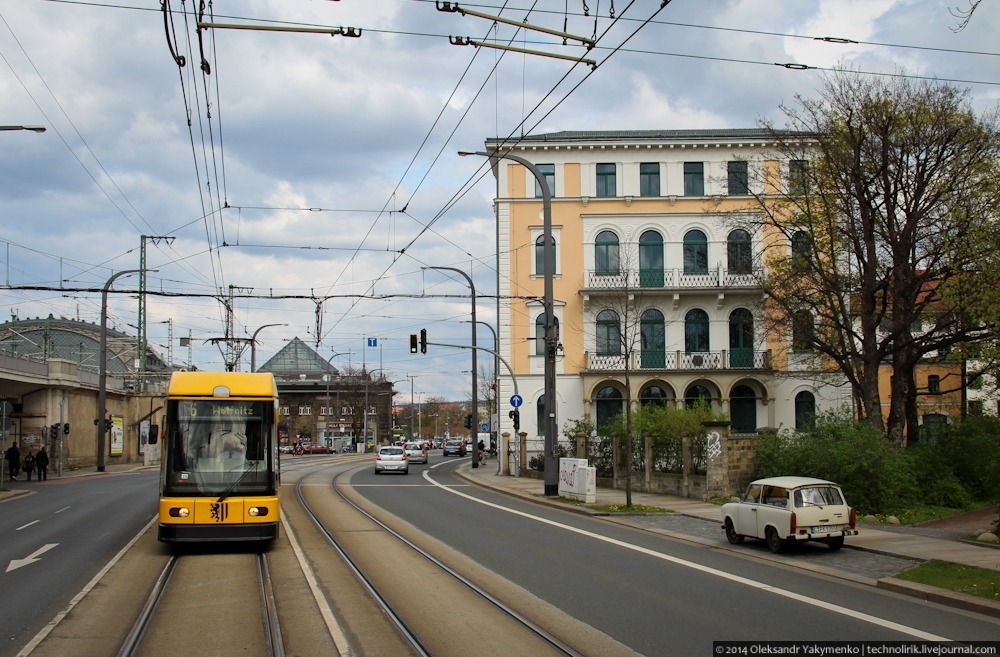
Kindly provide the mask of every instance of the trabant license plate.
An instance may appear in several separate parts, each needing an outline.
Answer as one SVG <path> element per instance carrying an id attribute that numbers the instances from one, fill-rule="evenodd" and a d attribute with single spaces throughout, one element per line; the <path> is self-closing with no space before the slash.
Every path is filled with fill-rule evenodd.
<path id="1" fill-rule="evenodd" d="M 817 527 L 812 527 L 811 531 L 813 534 L 818 533 L 828 533 L 835 532 L 839 530 L 837 526 L 815 526 Z"/>

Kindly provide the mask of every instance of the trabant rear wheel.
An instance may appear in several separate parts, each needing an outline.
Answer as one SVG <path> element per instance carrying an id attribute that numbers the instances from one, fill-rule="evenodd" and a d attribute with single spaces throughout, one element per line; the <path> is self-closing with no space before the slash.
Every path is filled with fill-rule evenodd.
<path id="1" fill-rule="evenodd" d="M 744 536 L 736 533 L 731 519 L 727 517 L 725 524 L 725 532 L 728 542 L 735 545 L 744 543 Z"/>
<path id="2" fill-rule="evenodd" d="M 772 553 L 780 553 L 784 551 L 785 546 L 785 542 L 779 535 L 774 527 L 768 527 L 765 534 L 766 540 L 769 548 Z"/>
<path id="3" fill-rule="evenodd" d="M 838 536 L 836 537 L 832 537 L 827 540 L 827 543 L 831 551 L 835 551 L 842 548 L 845 540 L 843 536 Z"/>

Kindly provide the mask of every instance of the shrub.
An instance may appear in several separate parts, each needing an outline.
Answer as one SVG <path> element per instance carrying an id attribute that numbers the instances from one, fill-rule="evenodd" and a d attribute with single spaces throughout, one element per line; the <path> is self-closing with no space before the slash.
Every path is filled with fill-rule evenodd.
<path id="1" fill-rule="evenodd" d="M 912 459 L 906 449 L 895 445 L 868 423 L 830 414 L 817 418 L 815 429 L 808 433 L 784 431 L 771 435 L 762 435 L 756 448 L 759 476 L 799 475 L 831 480 L 841 485 L 850 504 L 864 513 L 874 513 L 912 503 L 918 498 Z"/>

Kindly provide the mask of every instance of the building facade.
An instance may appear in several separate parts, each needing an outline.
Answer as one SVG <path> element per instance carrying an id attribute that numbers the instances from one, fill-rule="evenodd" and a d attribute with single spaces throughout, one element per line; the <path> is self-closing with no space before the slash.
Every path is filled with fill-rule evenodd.
<path id="1" fill-rule="evenodd" d="M 564 132 L 525 136 L 512 143 L 489 139 L 486 150 L 508 151 L 537 165 L 552 188 L 552 236 L 555 243 L 554 312 L 560 345 L 557 357 L 557 427 L 587 417 L 599 427 L 625 407 L 651 401 L 682 404 L 687 400 L 704 399 L 731 418 L 733 433 L 753 433 L 762 428 L 801 428 L 820 412 L 851 407 L 851 393 L 842 376 L 824 367 L 816 355 L 796 349 L 791 331 L 767 329 L 766 304 L 760 283 L 763 247 L 776 236 L 755 234 L 729 220 L 769 191 L 763 184 L 785 184 L 798 163 L 776 160 L 762 130 Z M 544 387 L 543 234 L 541 190 L 527 168 L 507 160 L 495 160 L 493 170 L 499 186 L 495 203 L 499 228 L 499 306 L 501 351 L 514 369 L 522 397 L 521 428 L 539 448 Z M 500 380 L 500 399 L 507 399 L 514 391 L 509 375 Z M 625 370 L 630 378 L 631 398 L 626 399 Z"/>

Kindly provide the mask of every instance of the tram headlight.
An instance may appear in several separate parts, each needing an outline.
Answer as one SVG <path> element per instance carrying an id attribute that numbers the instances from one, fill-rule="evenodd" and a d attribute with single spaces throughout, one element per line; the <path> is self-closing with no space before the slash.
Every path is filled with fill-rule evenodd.
<path id="1" fill-rule="evenodd" d="M 249 507 L 248 514 L 252 517 L 264 516 L 268 515 L 269 511 L 267 507 L 262 506 L 260 507 Z"/>
<path id="2" fill-rule="evenodd" d="M 169 509 L 169 515 L 172 517 L 187 518 L 190 514 L 190 510 L 185 507 L 175 507 Z"/>

